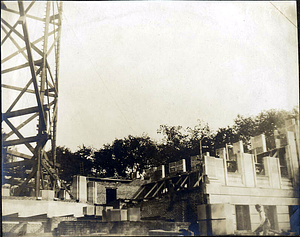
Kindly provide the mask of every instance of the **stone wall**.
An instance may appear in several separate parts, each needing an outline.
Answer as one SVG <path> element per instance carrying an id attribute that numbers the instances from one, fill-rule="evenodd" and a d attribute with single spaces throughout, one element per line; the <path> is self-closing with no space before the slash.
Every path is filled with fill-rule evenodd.
<path id="1" fill-rule="evenodd" d="M 192 223 L 197 221 L 197 206 L 206 202 L 203 192 L 201 188 L 190 190 L 186 190 L 179 192 L 173 194 L 173 197 L 171 201 L 170 195 L 165 195 L 144 201 L 143 201 L 135 205 L 141 208 L 141 219 L 157 219 L 188 222 Z"/>
<path id="2" fill-rule="evenodd" d="M 113 182 L 100 181 L 102 182 L 97 182 L 97 204 L 106 204 L 106 189 L 109 188 L 116 188 L 117 190 L 117 199 L 129 199 L 133 197 L 133 196 L 139 189 L 144 182 L 144 181 L 139 180 L 135 180 L 129 183 Z"/>
<path id="3" fill-rule="evenodd" d="M 83 235 L 87 235 L 97 233 L 119 235 L 131 235 L 129 236 L 136 235 L 145 236 L 149 234 L 149 230 L 155 230 L 159 229 L 169 231 L 177 231 L 180 229 L 187 229 L 190 223 L 180 222 L 175 222 L 153 221 L 137 221 L 129 222 L 131 221 L 117 222 L 103 222 L 92 220 L 85 220 L 83 221 L 76 221 L 61 222 L 58 227 L 56 233 L 58 236 L 65 235 L 76 235 L 78 236 Z"/>
<path id="4" fill-rule="evenodd" d="M 83 216 L 83 207 L 88 205 L 84 203 L 80 203 L 65 201 L 53 201 L 39 200 L 24 198 L 16 198 L 11 197 L 11 198 L 2 199 L 2 216 L 18 213 L 20 217 L 27 217 L 36 215 L 47 214 L 48 217 L 63 216 L 70 215 L 74 215 L 75 217 L 79 217 Z"/>

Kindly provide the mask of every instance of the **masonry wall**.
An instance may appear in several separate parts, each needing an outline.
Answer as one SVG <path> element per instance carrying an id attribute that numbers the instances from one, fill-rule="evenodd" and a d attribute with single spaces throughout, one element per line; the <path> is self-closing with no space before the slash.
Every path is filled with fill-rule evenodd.
<path id="1" fill-rule="evenodd" d="M 144 182 L 144 181 L 139 180 L 135 180 L 129 183 L 113 182 L 104 182 L 106 181 L 97 182 L 97 203 L 100 204 L 106 204 L 106 189 L 109 188 L 116 188 L 117 190 L 117 199 L 129 199 L 133 197 L 133 196 L 139 189 Z"/>
<path id="2" fill-rule="evenodd" d="M 47 214 L 48 217 L 62 216 L 69 215 L 74 215 L 75 217 L 79 217 L 83 216 L 83 207 L 88 204 L 65 201 L 56 201 L 34 200 L 29 200 L 27 199 L 10 197 L 9 199 L 2 199 L 2 214 L 3 216 L 12 214 L 19 213 L 19 217 L 27 217 L 36 215 Z"/>
<path id="3" fill-rule="evenodd" d="M 292 205 L 299 205 L 299 201 L 297 197 L 297 193 L 292 184 L 292 179 L 281 177 L 279 159 L 272 157 L 264 157 L 265 175 L 257 175 L 255 171 L 255 167 L 253 158 L 250 154 L 240 153 L 237 160 L 240 165 L 237 173 L 226 172 L 224 162 L 219 162 L 223 159 L 212 157 L 205 157 L 206 172 L 209 182 L 205 186 L 204 192 L 208 197 L 208 203 L 213 204 L 229 204 L 233 207 L 230 210 L 232 217 L 234 230 L 237 230 L 237 219 L 235 211 L 235 205 L 245 205 L 249 207 L 251 226 L 251 231 L 253 231 L 259 226 L 259 216 L 254 205 L 259 204 L 265 206 L 276 206 L 278 226 L 278 230 L 282 229 L 286 231 L 290 229 L 289 206 Z M 224 177 L 225 182 L 220 178 Z"/>
<path id="4" fill-rule="evenodd" d="M 118 235 L 136 235 L 145 236 L 149 234 L 149 230 L 162 229 L 169 231 L 177 231 L 182 228 L 188 229 L 188 223 L 180 222 L 172 222 L 152 221 L 148 221 L 114 222 L 101 222 L 93 220 L 88 220 L 90 221 L 62 222 L 60 223 L 56 234 L 60 236 L 61 235 L 87 235 L 95 233 L 109 234 Z"/>
<path id="5" fill-rule="evenodd" d="M 206 202 L 205 195 L 204 197 L 202 190 L 204 190 L 200 187 L 192 190 L 186 190 L 174 193 L 172 202 L 168 194 L 141 202 L 136 205 L 141 208 L 141 219 L 156 219 L 178 221 L 183 221 L 192 223 L 197 221 L 197 206 Z"/>

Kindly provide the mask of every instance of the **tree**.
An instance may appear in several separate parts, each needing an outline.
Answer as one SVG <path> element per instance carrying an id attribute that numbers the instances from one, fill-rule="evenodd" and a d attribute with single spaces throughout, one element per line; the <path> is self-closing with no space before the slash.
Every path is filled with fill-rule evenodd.
<path id="1" fill-rule="evenodd" d="M 183 133 L 182 130 L 182 126 L 174 126 L 160 125 L 160 127 L 157 131 L 158 134 L 163 134 L 163 136 L 162 143 L 158 145 L 159 156 L 162 164 L 180 160 L 181 159 L 186 158 L 188 147 L 188 135 Z"/>
<path id="2" fill-rule="evenodd" d="M 238 137 L 233 128 L 232 128 L 228 126 L 225 128 L 219 128 L 214 136 L 214 140 L 215 146 L 216 149 L 220 148 L 225 147 L 226 144 L 231 144 L 237 141 L 238 139 Z"/>
<path id="3" fill-rule="evenodd" d="M 202 121 L 198 119 L 198 124 L 192 128 L 188 127 L 184 129 L 180 126 L 173 126 L 161 125 L 157 132 L 163 134 L 164 136 L 162 140 L 162 143 L 158 145 L 160 159 L 162 164 L 189 158 L 191 156 L 198 155 L 200 152 L 200 140 L 203 148 L 202 150 L 203 152 L 207 151 L 213 154 L 215 149 L 213 149 L 214 143 L 209 126 L 206 124 L 202 125 Z"/>
<path id="4" fill-rule="evenodd" d="M 198 119 L 198 124 L 194 126 L 194 128 L 193 129 L 188 127 L 187 130 L 189 134 L 188 149 L 189 147 L 189 156 L 194 156 L 199 154 L 200 152 L 200 143 L 201 141 L 202 148 L 202 152 L 210 152 L 210 154 L 214 154 L 215 153 L 214 148 L 214 142 L 212 134 L 208 124 L 207 123 L 203 125 L 202 126 L 203 121 L 199 120 Z"/>
<path id="5" fill-rule="evenodd" d="M 214 137 L 216 148 L 224 147 L 226 143 L 233 143 L 242 140 L 244 144 L 249 145 L 250 143 L 250 138 L 261 134 L 265 134 L 266 138 L 267 147 L 270 149 L 275 148 L 274 130 L 278 128 L 284 127 L 285 119 L 298 118 L 299 114 L 298 109 L 295 107 L 292 111 L 278 110 L 273 109 L 265 111 L 260 112 L 257 116 L 251 116 L 247 117 L 240 115 L 234 120 L 234 124 L 232 127 L 220 128 Z"/>
<path id="6" fill-rule="evenodd" d="M 155 142 L 151 140 L 149 136 L 145 135 L 139 136 L 134 136 L 130 135 L 126 138 L 120 139 L 115 139 L 111 145 L 108 144 L 104 146 L 105 147 L 95 152 L 95 165 L 98 173 L 102 176 L 110 177 L 114 176 L 119 177 L 128 177 L 131 172 L 136 171 L 141 171 L 146 168 L 154 164 L 157 160 L 157 147 Z"/>

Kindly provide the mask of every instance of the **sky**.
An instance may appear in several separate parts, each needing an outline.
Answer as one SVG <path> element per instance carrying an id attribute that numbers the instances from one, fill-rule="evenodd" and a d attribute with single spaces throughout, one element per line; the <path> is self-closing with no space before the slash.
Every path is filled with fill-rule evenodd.
<path id="1" fill-rule="evenodd" d="M 168 1 L 156 2 L 143 1 L 89 2 L 76 2 L 64 2 L 60 59 L 60 71 L 57 145 L 65 146 L 74 151 L 81 145 L 90 146 L 99 149 L 103 144 L 110 143 L 116 138 L 123 138 L 129 135 L 140 136 L 144 133 L 156 140 L 162 139 L 162 134 L 157 134 L 157 130 L 161 124 L 189 127 L 197 125 L 199 119 L 208 124 L 215 131 L 220 127 L 231 126 L 238 113 L 245 116 L 256 115 L 263 110 L 274 109 L 290 110 L 299 104 L 299 85 L 296 2 L 252 2 Z"/>

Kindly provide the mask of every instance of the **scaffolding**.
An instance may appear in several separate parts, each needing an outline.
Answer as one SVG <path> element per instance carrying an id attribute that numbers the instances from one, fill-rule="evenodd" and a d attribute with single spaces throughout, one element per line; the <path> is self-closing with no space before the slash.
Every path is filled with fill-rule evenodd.
<path id="1" fill-rule="evenodd" d="M 9 131 L 2 131 L 2 151 L 3 177 L 17 187 L 14 192 L 16 196 L 21 195 L 27 186 L 32 185 L 36 197 L 40 197 L 42 189 L 57 190 L 61 188 L 66 188 L 60 180 L 57 174 L 56 153 L 56 138 L 58 106 L 58 93 L 60 46 L 62 15 L 62 1 L 30 2 L 5 2 L 1 1 L 1 29 L 2 33 L 1 48 L 2 53 L 1 64 L 2 90 L 2 104 L 3 108 L 2 119 L 2 128 Z M 46 144 L 51 140 L 51 152 L 46 152 Z M 8 162 L 7 155 L 14 158 Z M 4 103 L 8 108 L 4 108 Z"/>

